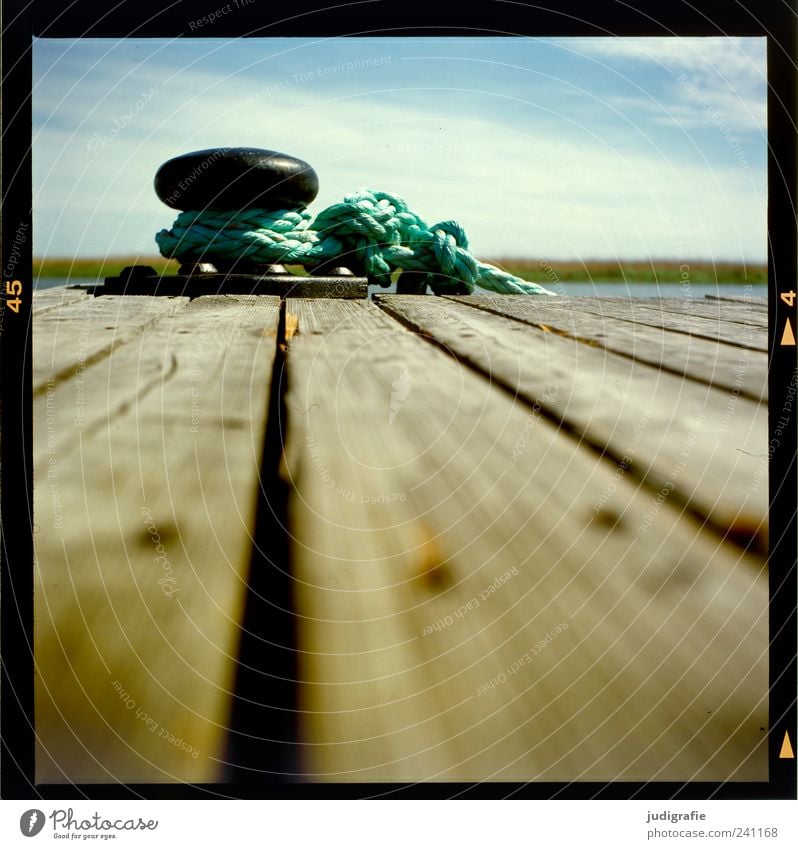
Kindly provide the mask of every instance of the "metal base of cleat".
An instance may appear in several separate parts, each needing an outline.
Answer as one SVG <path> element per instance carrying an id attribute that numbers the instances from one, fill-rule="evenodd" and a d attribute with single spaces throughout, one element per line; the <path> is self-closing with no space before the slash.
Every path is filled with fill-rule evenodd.
<path id="1" fill-rule="evenodd" d="M 106 277 L 103 285 L 91 286 L 88 291 L 94 295 L 152 295 L 197 297 L 211 295 L 274 295 L 284 298 L 317 298 L 368 299 L 368 278 L 349 275 L 331 276 L 300 276 L 287 273 L 247 273 L 212 271 L 199 267 L 178 275 L 160 276 L 151 266 L 132 266 L 124 269 L 119 276 Z"/>

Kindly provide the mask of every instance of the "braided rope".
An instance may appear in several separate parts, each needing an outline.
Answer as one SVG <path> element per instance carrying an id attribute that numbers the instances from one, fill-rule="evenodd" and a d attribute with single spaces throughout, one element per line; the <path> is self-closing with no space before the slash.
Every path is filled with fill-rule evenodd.
<path id="1" fill-rule="evenodd" d="M 302 265 L 309 268 L 340 257 L 344 266 L 349 256 L 378 284 L 385 286 L 391 283 L 391 272 L 398 270 L 426 273 L 426 282 L 436 294 L 445 294 L 463 282 L 471 293 L 476 287 L 503 294 L 554 294 L 539 286 L 479 261 L 468 251 L 468 239 L 462 227 L 454 220 L 442 221 L 430 227 L 406 206 L 402 199 L 386 192 L 362 190 L 321 211 L 314 219 L 305 209 L 296 211 L 252 209 L 237 211 L 211 209 L 181 212 L 170 230 L 161 230 L 155 237 L 162 256 L 183 261 L 246 260 L 267 264 L 285 263 Z"/>

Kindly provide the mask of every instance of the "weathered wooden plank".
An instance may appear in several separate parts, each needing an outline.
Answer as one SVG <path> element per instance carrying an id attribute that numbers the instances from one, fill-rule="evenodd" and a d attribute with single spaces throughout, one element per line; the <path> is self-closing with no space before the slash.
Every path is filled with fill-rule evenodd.
<path id="1" fill-rule="evenodd" d="M 685 316 L 696 316 L 712 319 L 716 321 L 749 324 L 766 329 L 768 324 L 767 315 L 766 299 L 760 299 L 763 309 L 756 307 L 753 299 L 728 302 L 717 300 L 686 298 L 655 299 L 649 306 L 655 309 L 674 313 Z"/>
<path id="2" fill-rule="evenodd" d="M 136 326 L 130 310 L 121 311 L 124 327 L 138 326 L 138 336 L 68 379 L 54 380 L 34 402 L 36 592 L 35 596 L 37 781 L 219 781 L 223 753 L 249 561 L 264 429 L 278 322 L 278 298 L 199 298 L 174 315 L 162 312 L 154 321 L 148 299 L 139 299 L 148 319 Z M 80 338 L 59 334 L 61 362 L 76 358 Z M 90 340 L 112 320 L 114 307 L 109 319 L 90 312 L 83 325 Z M 43 374 L 51 367 L 47 345 L 37 349 Z"/>
<path id="3" fill-rule="evenodd" d="M 445 306 L 433 299 L 379 295 L 378 303 L 419 330 L 435 338 L 456 356 L 536 404 L 565 429 L 601 451 L 606 451 L 619 462 L 625 459 L 632 473 L 668 498 L 676 498 L 724 533 L 746 540 L 753 539 L 765 551 L 768 507 L 767 482 L 767 409 L 734 393 L 689 381 L 638 362 L 496 315 L 451 302 Z M 739 369 L 745 369 L 744 354 L 736 350 Z"/>
<path id="4" fill-rule="evenodd" d="M 97 298 L 89 297 L 68 302 L 55 309 L 49 309 L 36 318 L 33 330 L 33 364 L 32 375 L 34 396 L 43 392 L 46 381 L 68 379 L 96 360 L 107 356 L 118 346 L 138 337 L 146 326 L 162 317 L 174 315 L 187 306 L 189 299 L 146 296 L 106 296 Z"/>
<path id="5" fill-rule="evenodd" d="M 705 300 L 738 303 L 746 304 L 753 310 L 767 313 L 767 297 L 762 297 L 746 295 L 741 296 L 725 295 L 717 295 L 705 294 Z"/>
<path id="6" fill-rule="evenodd" d="M 64 286 L 41 290 L 34 290 L 32 302 L 32 315 L 39 315 L 44 312 L 67 303 L 79 301 L 88 297 L 88 293 L 82 289 L 73 289 Z"/>
<path id="7" fill-rule="evenodd" d="M 648 299 L 600 298 L 571 297 L 560 299 L 546 299 L 548 305 L 555 309 L 571 310 L 576 309 L 587 313 L 616 318 L 638 324 L 657 327 L 735 346 L 767 351 L 767 334 L 765 328 L 753 325 L 743 325 L 730 321 L 718 321 L 714 319 L 697 316 L 682 316 L 648 306 Z"/>
<path id="8" fill-rule="evenodd" d="M 637 325 L 606 316 L 601 318 L 575 310 L 551 309 L 547 299 L 542 302 L 536 298 L 519 298 L 512 296 L 495 296 L 481 297 L 470 296 L 456 299 L 460 303 L 513 318 L 549 331 L 566 335 L 648 364 L 744 395 L 755 400 L 767 400 L 767 354 L 745 348 L 739 358 L 745 368 L 728 355 L 728 349 L 707 340 L 670 332 L 659 328 Z"/>
<path id="9" fill-rule="evenodd" d="M 295 570 L 307 776 L 334 781 L 661 779 L 766 779 L 767 589 L 761 559 L 721 543 L 667 500 L 644 529 L 652 497 L 617 467 L 586 450 L 522 401 L 511 397 L 366 303 L 287 302 L 293 333 L 287 352 L 289 429 L 284 474 L 295 488 L 290 510 Z M 467 309 L 436 299 L 441 313 L 458 313 Z"/>

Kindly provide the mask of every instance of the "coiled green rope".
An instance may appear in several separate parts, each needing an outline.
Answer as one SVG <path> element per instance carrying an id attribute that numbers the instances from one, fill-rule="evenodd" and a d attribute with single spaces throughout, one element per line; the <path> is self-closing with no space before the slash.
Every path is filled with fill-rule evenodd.
<path id="1" fill-rule="evenodd" d="M 427 273 L 426 282 L 436 294 L 445 294 L 464 282 L 470 293 L 476 287 L 503 294 L 553 294 L 537 284 L 525 281 L 488 264 L 480 262 L 469 252 L 466 234 L 456 221 L 443 221 L 430 227 L 406 206 L 402 199 L 389 193 L 362 190 L 323 210 L 314 220 L 308 210 L 270 211 L 259 209 L 232 211 L 211 209 L 181 212 L 170 230 L 161 230 L 155 237 L 162 256 L 182 261 L 245 260 L 268 264 L 298 264 L 311 269 L 323 262 L 340 258 L 342 266 L 354 263 L 377 283 L 386 287 L 391 281 L 391 273 L 396 270 Z"/>

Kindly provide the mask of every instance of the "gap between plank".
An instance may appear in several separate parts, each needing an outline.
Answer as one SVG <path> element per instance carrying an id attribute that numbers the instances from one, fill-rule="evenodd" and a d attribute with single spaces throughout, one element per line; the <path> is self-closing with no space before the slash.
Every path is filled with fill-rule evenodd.
<path id="1" fill-rule="evenodd" d="M 412 320 L 393 309 L 391 305 L 375 299 L 376 306 L 422 340 L 442 351 L 460 365 L 468 368 L 519 402 L 537 412 L 570 437 L 594 451 L 600 458 L 618 464 L 627 459 L 609 446 L 594 440 L 586 430 L 562 418 L 551 410 L 545 403 L 531 401 L 519 392 L 517 387 L 507 382 L 499 375 L 488 372 L 479 363 L 464 355 L 458 355 Z M 681 507 L 684 512 L 723 541 L 730 543 L 747 552 L 763 555 L 767 555 L 767 542 L 762 540 L 758 534 L 750 532 L 748 528 L 729 527 L 721 524 L 695 507 L 679 490 L 674 488 L 670 496 Z M 627 472 L 652 494 L 658 493 L 662 485 L 639 469 L 639 465 L 633 462 L 627 465 Z M 517 320 L 502 316 L 511 321 Z"/>
<path id="2" fill-rule="evenodd" d="M 280 474 L 286 428 L 285 381 L 286 300 L 281 299 L 260 474 L 255 523 L 245 605 L 225 763 L 227 781 L 242 784 L 272 784 L 297 780 L 299 758 L 296 638 L 287 512 L 290 488 Z"/>
<path id="3" fill-rule="evenodd" d="M 704 386 L 720 388 L 727 388 L 725 385 L 713 382 L 696 374 L 687 372 L 663 363 L 655 364 L 625 351 L 621 345 L 610 347 L 606 344 L 582 336 L 577 333 L 549 326 L 533 320 L 514 315 L 509 315 L 484 303 L 473 303 L 451 296 L 442 296 L 447 299 L 474 309 L 504 318 L 509 318 L 530 327 L 549 332 L 591 347 L 600 348 L 608 353 L 624 357 L 635 362 L 652 367 L 681 378 L 690 380 Z M 742 387 L 737 390 L 738 394 L 756 402 L 761 402 L 761 396 L 757 396 L 754 392 Z M 662 330 L 664 333 L 675 332 L 664 328 L 653 328 Z M 589 317 L 597 314 L 588 313 Z M 624 320 L 612 316 L 616 320 Z M 754 350 L 746 348 L 742 350 Z M 693 334 L 682 334 L 690 336 Z"/>

